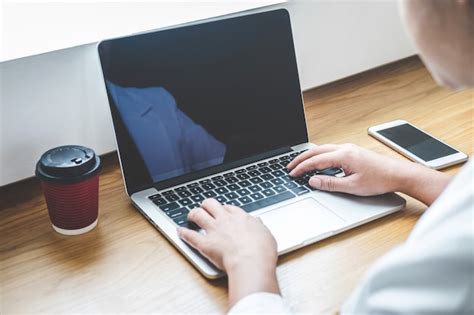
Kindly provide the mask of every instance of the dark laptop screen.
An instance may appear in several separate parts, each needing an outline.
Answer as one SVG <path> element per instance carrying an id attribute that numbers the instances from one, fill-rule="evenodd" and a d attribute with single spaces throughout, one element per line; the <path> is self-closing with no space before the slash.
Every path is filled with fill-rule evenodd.
<path id="1" fill-rule="evenodd" d="M 307 142 L 307 135 L 289 17 L 285 10 L 278 10 L 164 30 L 104 41 L 98 47 L 110 104 L 127 189 L 130 194 L 155 184 L 161 188 L 248 162 L 272 153 L 288 150 L 290 145 Z"/>

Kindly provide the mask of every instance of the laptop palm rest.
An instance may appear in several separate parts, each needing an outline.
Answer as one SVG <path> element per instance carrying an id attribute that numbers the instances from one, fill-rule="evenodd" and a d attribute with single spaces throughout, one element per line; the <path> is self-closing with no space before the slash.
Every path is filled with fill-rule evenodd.
<path id="1" fill-rule="evenodd" d="M 314 199 L 309 197 L 287 205 L 286 205 L 264 213 L 259 216 L 275 237 L 278 245 L 278 251 L 280 254 L 296 247 L 299 247 L 311 240 L 321 239 L 332 235 L 334 231 L 341 227 L 345 221 L 326 208 Z"/>

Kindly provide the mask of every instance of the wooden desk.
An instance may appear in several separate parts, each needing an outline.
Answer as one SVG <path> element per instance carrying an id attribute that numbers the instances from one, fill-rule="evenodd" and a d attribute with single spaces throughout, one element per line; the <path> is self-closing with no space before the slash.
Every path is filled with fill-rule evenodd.
<path id="1" fill-rule="evenodd" d="M 36 180 L 30 180 L 0 189 L 0 256 L 1 260 L 0 275 L 1 290 L 0 313 L 104 312 L 223 313 L 227 306 L 226 279 L 211 282 L 203 278 L 134 208 L 125 194 L 118 164 L 115 156 L 107 156 L 101 177 L 99 224 L 93 231 L 82 236 L 66 237 L 55 233 L 51 228 L 44 200 Z M 366 127 L 399 118 L 408 120 L 469 154 L 473 154 L 473 91 L 453 92 L 437 87 L 418 59 L 415 57 L 338 82 L 305 93 L 307 121 L 312 141 L 316 143 L 339 143 L 352 142 L 389 155 L 401 156 L 368 136 Z M 363 274 L 375 260 L 392 248 L 404 241 L 425 207 L 418 202 L 408 198 L 408 204 L 405 210 L 281 257 L 277 270 L 283 295 L 294 310 L 315 313 L 334 313 L 352 291 Z M 446 171 L 454 175 L 459 168 L 455 167 Z"/>

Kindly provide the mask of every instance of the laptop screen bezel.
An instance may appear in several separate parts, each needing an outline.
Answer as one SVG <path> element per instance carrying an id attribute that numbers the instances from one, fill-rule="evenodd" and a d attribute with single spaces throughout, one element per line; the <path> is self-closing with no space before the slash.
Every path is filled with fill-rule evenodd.
<path id="1" fill-rule="evenodd" d="M 306 119 L 303 120 L 305 133 L 301 135 L 301 140 L 296 143 L 280 148 L 244 158 L 239 160 L 223 164 L 157 182 L 132 184 L 127 179 L 127 171 L 122 160 L 121 143 L 117 130 L 116 124 L 119 117 L 118 113 L 113 111 L 113 99 L 109 93 L 105 83 L 105 75 L 103 69 L 103 59 L 100 54 L 101 45 L 109 41 L 113 41 L 158 32 L 164 32 L 178 28 L 185 27 L 190 27 L 206 23 L 215 22 L 231 18 L 236 18 L 253 15 L 264 14 L 284 14 L 289 30 L 292 50 L 291 55 L 295 59 L 291 61 L 296 65 L 296 75 L 295 79 L 299 89 L 299 94 L 298 94 L 303 115 L 305 116 L 304 107 L 304 102 L 300 85 L 299 74 L 297 67 L 296 55 L 289 13 L 286 9 L 273 10 L 254 13 L 239 13 L 182 24 L 139 33 L 100 41 L 96 48 L 101 66 L 101 71 L 104 82 L 104 89 L 107 95 L 113 123 L 118 155 L 127 194 L 131 196 L 133 193 L 154 187 L 159 190 L 178 185 L 238 167 L 280 154 L 292 151 L 291 147 L 308 142 L 308 135 L 306 123 Z"/>

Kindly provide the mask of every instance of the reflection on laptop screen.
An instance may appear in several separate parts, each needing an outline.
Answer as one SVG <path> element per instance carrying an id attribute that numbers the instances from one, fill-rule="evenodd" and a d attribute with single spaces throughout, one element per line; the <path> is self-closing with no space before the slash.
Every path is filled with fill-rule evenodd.
<path id="1" fill-rule="evenodd" d="M 289 18 L 286 11 L 279 10 L 187 26 L 104 41 L 98 47 L 113 118 L 122 165 L 129 193 L 149 185 L 279 149 L 306 142 L 307 136 Z"/>

